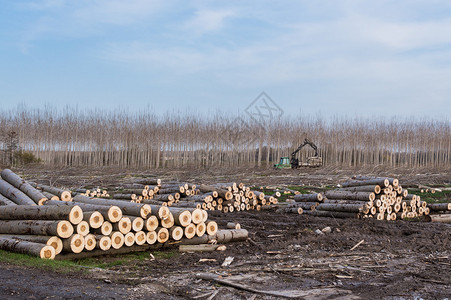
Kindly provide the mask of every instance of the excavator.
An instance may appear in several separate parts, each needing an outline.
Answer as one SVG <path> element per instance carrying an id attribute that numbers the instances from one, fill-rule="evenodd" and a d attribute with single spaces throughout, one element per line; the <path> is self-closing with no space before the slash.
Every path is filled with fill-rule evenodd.
<path id="1" fill-rule="evenodd" d="M 288 157 L 281 157 L 279 163 L 274 165 L 275 168 L 284 169 L 289 168 L 296 169 L 300 167 L 318 167 L 322 166 L 322 158 L 318 154 L 318 150 L 316 145 L 308 139 L 306 138 L 302 144 L 294 151 L 291 154 L 291 159 Z M 300 163 L 298 158 L 296 158 L 296 154 L 306 145 L 312 147 L 315 152 L 314 156 L 308 158 L 306 163 Z"/>

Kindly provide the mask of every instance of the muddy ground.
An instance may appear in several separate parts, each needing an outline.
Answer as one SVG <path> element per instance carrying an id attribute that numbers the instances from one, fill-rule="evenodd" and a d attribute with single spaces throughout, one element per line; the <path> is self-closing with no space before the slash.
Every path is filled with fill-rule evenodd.
<path id="1" fill-rule="evenodd" d="M 240 243 L 228 244 L 226 251 L 209 253 L 192 253 L 176 254 L 170 258 L 152 258 L 149 251 L 149 258 L 105 269 L 96 268 L 70 274 L 6 264 L 0 264 L 0 299 L 28 298 L 33 299 L 192 299 L 278 299 L 284 297 L 295 297 L 307 299 L 443 299 L 451 297 L 451 225 L 445 224 L 400 221 L 390 222 L 367 219 L 362 220 L 323 218 L 304 215 L 280 214 L 273 211 L 251 211 L 228 214 L 210 213 L 211 217 L 223 228 L 228 221 L 236 222 L 249 231 L 250 240 Z M 242 181 L 248 184 L 264 185 L 301 184 L 320 186 L 339 183 L 358 172 L 339 172 L 330 169 L 327 175 L 325 170 L 291 171 L 247 171 L 238 172 L 194 172 L 184 171 L 155 174 L 163 177 L 198 182 L 220 182 Z M 28 171 L 29 179 L 74 187 L 88 183 L 107 186 L 119 181 L 133 180 L 133 172 L 122 172 L 111 170 L 56 170 L 52 172 Z M 401 179 L 401 184 L 449 184 L 451 179 L 449 172 L 413 173 L 374 173 L 379 175 L 396 176 Z M 250 292 L 197 278 L 199 273 L 216 274 L 229 281 L 237 283 L 254 290 Z M 331 233 L 317 234 L 315 230 L 331 227 Z M 226 267 L 221 266 L 227 257 L 233 257 L 232 263 Z M 101 258 L 107 262 L 118 258 L 114 257 Z M 356 245 L 363 240 L 360 245 L 351 250 Z"/>

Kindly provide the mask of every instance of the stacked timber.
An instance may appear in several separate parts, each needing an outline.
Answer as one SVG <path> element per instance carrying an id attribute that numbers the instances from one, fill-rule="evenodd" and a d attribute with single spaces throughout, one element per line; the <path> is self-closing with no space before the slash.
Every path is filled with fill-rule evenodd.
<path id="1" fill-rule="evenodd" d="M 342 183 L 338 189 L 325 191 L 324 193 L 300 194 L 294 196 L 294 203 L 285 206 L 281 211 L 290 212 L 295 212 L 296 209 L 300 209 L 305 214 L 316 216 L 325 216 L 339 218 L 376 218 L 379 220 L 393 220 L 417 217 L 430 214 L 431 207 L 428 207 L 426 202 L 420 200 L 419 196 L 409 194 L 407 190 L 402 188 L 398 179 L 394 178 L 359 176 L 354 176 L 352 180 Z M 437 205 L 432 209 L 444 209 L 446 205 Z"/>
<path id="2" fill-rule="evenodd" d="M 239 241 L 248 236 L 246 230 L 235 232 L 231 230 L 219 231 L 216 222 L 209 220 L 207 211 L 193 207 L 171 207 L 160 205 L 139 203 L 117 199 L 104 199 L 96 197 L 89 197 L 79 194 L 62 201 L 43 196 L 43 192 L 63 198 L 63 190 L 41 185 L 42 193 L 8 169 L 1 172 L 3 178 L 0 182 L 0 249 L 24 253 L 47 259 L 53 259 L 58 256 L 73 258 L 115 253 L 125 253 L 129 251 L 137 251 L 137 247 L 143 247 L 147 249 L 151 246 L 178 244 L 195 244 L 216 239 L 220 242 Z"/>

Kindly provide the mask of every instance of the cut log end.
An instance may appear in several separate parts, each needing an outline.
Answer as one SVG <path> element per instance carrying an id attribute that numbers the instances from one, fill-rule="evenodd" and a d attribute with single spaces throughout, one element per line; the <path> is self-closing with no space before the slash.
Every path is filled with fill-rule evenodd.
<path id="1" fill-rule="evenodd" d="M 124 236 L 122 233 L 115 231 L 117 232 L 112 233 L 112 234 L 110 237 L 110 238 L 112 242 L 112 248 L 117 249 L 121 248 L 124 244 L 125 241 Z"/>
<path id="2" fill-rule="evenodd" d="M 156 243 L 157 241 L 157 233 L 154 231 L 148 231 L 146 235 L 146 239 L 147 243 L 151 245 Z"/>
<path id="3" fill-rule="evenodd" d="M 182 239 L 184 234 L 183 228 L 179 226 L 175 226 L 170 229 L 170 235 L 173 240 L 178 241 Z"/>
<path id="4" fill-rule="evenodd" d="M 206 224 L 202 222 L 196 225 L 196 235 L 199 236 L 199 237 L 204 235 L 206 231 Z"/>
<path id="5" fill-rule="evenodd" d="M 59 237 L 64 238 L 68 238 L 73 235 L 74 229 L 70 222 L 68 221 L 59 221 L 57 227 L 57 233 Z"/>
<path id="6" fill-rule="evenodd" d="M 47 240 L 47 245 L 53 247 L 55 250 L 55 255 L 57 255 L 62 252 L 63 248 L 63 244 L 61 239 L 57 237 L 54 236 L 54 237 L 49 238 L 48 242 Z"/>
<path id="7" fill-rule="evenodd" d="M 135 243 L 138 245 L 142 245 L 146 243 L 147 242 L 147 238 L 146 234 L 142 231 L 138 231 L 137 233 L 136 231 L 135 238 Z"/>
<path id="8" fill-rule="evenodd" d="M 157 241 L 160 243 L 165 243 L 169 238 L 169 233 L 168 229 L 164 228 L 159 228 L 158 232 L 157 233 Z"/>
<path id="9" fill-rule="evenodd" d="M 206 230 L 207 234 L 210 235 L 215 235 L 218 230 L 218 226 L 216 222 L 214 221 L 210 221 L 207 223 Z M 239 224 L 235 224 L 235 226 L 239 226 Z M 238 229 L 240 228 L 236 228 L 234 229 Z"/>
<path id="10" fill-rule="evenodd" d="M 151 232 L 156 230 L 158 226 L 158 220 L 156 216 L 151 216 L 146 220 L 146 224 L 145 224 L 147 231 Z"/>
<path id="11" fill-rule="evenodd" d="M 87 251 L 91 251 L 95 249 L 96 247 L 96 240 L 94 235 L 93 234 L 89 234 L 84 237 L 85 247 L 85 248 Z"/>
<path id="12" fill-rule="evenodd" d="M 49 259 L 53 260 L 55 258 L 56 252 L 55 248 L 51 246 L 45 246 L 41 249 L 40 254 L 40 258 L 43 259 Z"/>
<path id="13" fill-rule="evenodd" d="M 69 214 L 69 220 L 72 224 L 76 225 L 80 223 L 83 219 L 83 213 L 82 209 L 78 206 L 73 206 Z"/>
<path id="14" fill-rule="evenodd" d="M 83 237 L 89 234 L 90 227 L 89 226 L 88 222 L 84 221 L 81 221 L 76 227 L 76 229 L 77 233 L 83 236 Z"/>
<path id="15" fill-rule="evenodd" d="M 196 226 L 195 224 L 191 224 L 186 227 L 185 227 L 184 231 L 185 235 L 186 238 L 191 239 L 196 235 Z"/>
<path id="16" fill-rule="evenodd" d="M 129 233 L 125 234 L 124 238 L 124 242 L 125 246 L 130 247 L 134 245 L 135 243 L 135 234 L 131 232 L 127 232 Z"/>

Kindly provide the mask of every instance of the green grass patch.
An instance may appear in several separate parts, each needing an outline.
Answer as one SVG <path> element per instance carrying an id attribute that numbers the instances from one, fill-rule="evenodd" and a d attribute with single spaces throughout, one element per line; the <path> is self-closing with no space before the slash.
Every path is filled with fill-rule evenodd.
<path id="1" fill-rule="evenodd" d="M 420 196 L 422 201 L 425 201 L 429 203 L 446 203 L 451 202 L 451 191 L 445 191 L 439 192 L 437 191 L 433 194 L 429 192 L 425 193 L 421 193 L 421 191 L 413 191 L 409 190 L 409 194 L 414 194 Z"/>
<path id="2" fill-rule="evenodd" d="M 148 251 L 142 252 L 137 252 L 112 256 L 107 256 L 88 258 L 77 260 L 45 260 L 29 255 L 0 250 L 0 262 L 5 263 L 23 266 L 43 269 L 57 272 L 66 273 L 79 271 L 82 272 L 94 268 L 108 269 L 119 266 L 128 265 L 132 265 L 136 263 L 150 259 L 150 255 Z M 178 255 L 176 250 L 158 251 L 152 252 L 153 256 L 158 259 L 169 259 Z"/>

